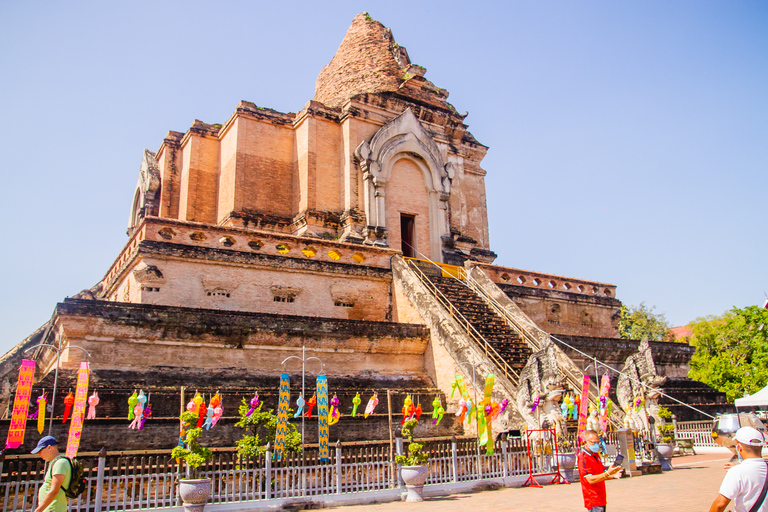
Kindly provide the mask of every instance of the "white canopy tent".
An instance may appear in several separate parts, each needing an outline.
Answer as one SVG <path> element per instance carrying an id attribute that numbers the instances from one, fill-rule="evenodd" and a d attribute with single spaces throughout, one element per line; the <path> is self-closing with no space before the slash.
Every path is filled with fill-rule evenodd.
<path id="1" fill-rule="evenodd" d="M 735 400 L 734 402 L 737 408 L 740 407 L 749 407 L 768 406 L 768 385 L 762 389 L 754 394 L 743 397 Z"/>

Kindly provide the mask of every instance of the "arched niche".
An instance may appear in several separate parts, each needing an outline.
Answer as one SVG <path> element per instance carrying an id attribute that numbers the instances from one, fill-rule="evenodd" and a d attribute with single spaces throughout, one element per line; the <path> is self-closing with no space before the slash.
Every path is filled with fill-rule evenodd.
<path id="1" fill-rule="evenodd" d="M 421 173 L 428 198 L 429 257 L 442 262 L 441 245 L 441 237 L 448 232 L 448 216 L 451 181 L 453 177 L 453 169 L 451 164 L 446 165 L 441 152 L 429 133 L 421 124 L 411 110 L 407 108 L 405 112 L 385 125 L 368 140 L 361 143 L 355 151 L 363 176 L 364 187 L 363 192 L 369 242 L 389 245 L 387 231 L 399 227 L 400 218 L 388 218 L 387 198 L 388 190 L 402 184 L 391 184 L 392 170 L 399 161 L 407 160 L 417 166 Z"/>

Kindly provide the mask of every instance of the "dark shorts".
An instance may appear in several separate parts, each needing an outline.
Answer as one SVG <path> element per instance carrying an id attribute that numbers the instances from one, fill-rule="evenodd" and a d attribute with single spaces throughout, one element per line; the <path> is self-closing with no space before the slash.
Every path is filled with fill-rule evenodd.
<path id="1" fill-rule="evenodd" d="M 593 507 L 588 510 L 588 512 L 606 512 L 606 507 L 604 506 L 596 506 L 598 507 Z"/>

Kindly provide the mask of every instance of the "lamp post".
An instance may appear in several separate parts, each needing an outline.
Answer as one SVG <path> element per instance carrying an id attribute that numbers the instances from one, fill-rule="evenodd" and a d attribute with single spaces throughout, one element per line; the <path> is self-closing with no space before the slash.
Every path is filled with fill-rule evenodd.
<path id="1" fill-rule="evenodd" d="M 473 406 L 475 409 L 476 431 L 476 451 L 478 470 L 480 469 L 480 457 L 479 438 L 480 434 L 479 427 L 479 413 L 477 401 L 476 368 L 482 364 L 487 364 L 486 361 L 475 362 L 475 356 L 473 353 L 472 358 L 472 362 L 462 362 L 455 365 L 454 370 L 464 365 L 470 366 L 472 369 L 472 383 L 474 399 L 473 400 Z"/>
<path id="2" fill-rule="evenodd" d="M 305 370 L 306 362 L 312 360 L 318 361 L 321 365 L 321 372 L 324 368 L 324 364 L 318 357 L 306 357 L 306 351 L 305 346 L 302 346 L 302 357 L 294 356 L 290 356 L 282 361 L 281 365 L 285 365 L 286 362 L 292 359 L 296 359 L 302 361 L 302 388 L 301 397 L 306 403 L 305 394 Z M 305 440 L 305 414 L 301 414 L 301 442 L 302 464 L 303 471 L 305 471 L 306 464 L 304 448 Z M 306 494 L 306 478 L 302 477 L 302 491 L 303 495 Z"/>
<path id="3" fill-rule="evenodd" d="M 60 355 L 62 347 L 47 343 L 40 343 L 24 350 L 24 354 L 36 348 L 44 346 L 50 347 L 56 350 L 57 355 L 53 390 L 51 400 L 49 406 L 51 414 L 49 420 L 48 436 L 50 436 L 52 431 L 53 413 L 57 389 L 57 385 L 60 362 Z M 72 345 L 69 345 L 65 348 L 73 348 L 81 350 L 85 353 L 88 359 L 90 359 L 90 353 L 85 349 L 81 347 Z M 62 345 L 62 340 L 60 339 L 59 345 Z"/>

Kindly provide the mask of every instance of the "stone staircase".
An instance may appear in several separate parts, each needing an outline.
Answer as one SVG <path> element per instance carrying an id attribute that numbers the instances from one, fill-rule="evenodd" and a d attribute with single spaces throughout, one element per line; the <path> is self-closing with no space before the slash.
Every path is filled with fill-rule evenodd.
<path id="1" fill-rule="evenodd" d="M 514 371 L 518 375 L 527 362 L 531 354 L 531 350 L 526 342 L 497 314 L 491 309 L 483 299 L 457 279 L 432 266 L 417 265 L 429 281 L 443 294 L 448 301 L 471 325 L 475 330 L 503 359 Z"/>

